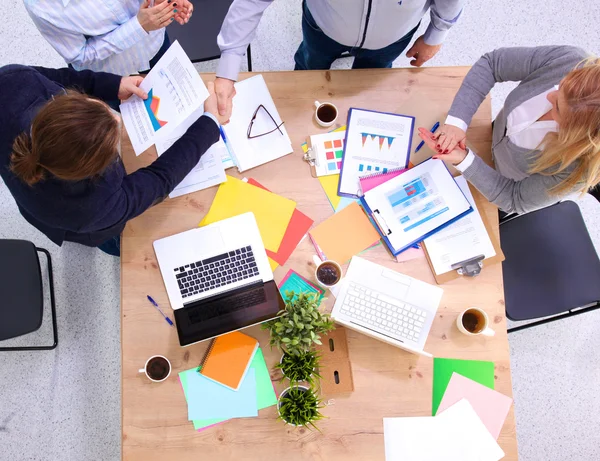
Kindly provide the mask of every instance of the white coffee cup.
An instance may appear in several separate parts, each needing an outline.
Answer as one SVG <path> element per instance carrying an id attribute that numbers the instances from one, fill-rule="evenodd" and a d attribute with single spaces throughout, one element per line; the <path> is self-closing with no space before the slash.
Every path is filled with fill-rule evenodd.
<path id="1" fill-rule="evenodd" d="M 489 319 L 486 313 L 482 309 L 475 307 L 470 307 L 459 314 L 456 324 L 460 332 L 469 336 L 479 336 L 477 335 L 491 336 L 495 336 L 495 331 L 489 327 Z"/>
<path id="2" fill-rule="evenodd" d="M 339 113 L 337 107 L 332 103 L 327 102 L 323 103 L 315 100 L 315 118 L 318 124 L 324 127 L 329 127 L 333 125 L 336 121 Z M 326 115 L 331 115 L 325 119 L 323 113 L 328 112 Z"/>
<path id="3" fill-rule="evenodd" d="M 329 289 L 339 284 L 342 278 L 343 273 L 342 268 L 336 261 L 328 260 L 322 261 L 317 255 L 313 255 L 313 261 L 316 266 L 315 273 L 315 278 L 317 282 L 322 288 Z M 332 284 L 327 284 L 321 281 L 318 276 L 318 272 L 322 267 L 329 265 L 334 266 L 337 271 L 339 276 L 336 282 Z"/>
<path id="4" fill-rule="evenodd" d="M 162 382 L 166 380 L 170 376 L 172 368 L 170 361 L 165 357 L 160 355 L 156 355 L 151 357 L 147 360 L 145 365 L 143 369 L 139 369 L 139 373 L 144 373 L 151 381 L 156 382 Z M 157 379 L 153 378 L 148 370 L 149 365 L 152 360 L 157 359 L 163 359 L 167 362 L 168 366 L 168 373 L 161 379 Z"/>

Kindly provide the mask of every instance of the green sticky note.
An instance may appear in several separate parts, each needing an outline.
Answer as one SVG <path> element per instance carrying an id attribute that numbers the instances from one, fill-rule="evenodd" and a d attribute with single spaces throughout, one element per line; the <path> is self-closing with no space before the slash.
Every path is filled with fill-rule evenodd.
<path id="1" fill-rule="evenodd" d="M 432 416 L 435 416 L 452 375 L 455 372 L 461 375 L 492 389 L 494 389 L 494 363 L 486 361 L 463 360 L 443 358 L 434 358 L 433 375 Z"/>
<path id="2" fill-rule="evenodd" d="M 277 399 L 270 376 L 269 370 L 266 364 L 262 350 L 258 348 L 249 367 L 254 369 L 255 373 L 257 400 L 257 406 L 259 410 L 277 404 Z M 225 419 L 211 418 L 213 419 L 193 420 L 194 430 L 200 430 L 227 420 Z M 180 381 L 187 399 L 187 386 L 186 371 L 179 373 Z"/>
<path id="3" fill-rule="evenodd" d="M 278 286 L 283 298 L 287 301 L 287 297 L 286 292 L 294 292 L 295 297 L 300 293 L 304 292 L 309 293 L 315 293 L 319 295 L 319 299 L 323 297 L 325 291 L 319 287 L 313 284 L 292 269 L 290 269 Z"/>

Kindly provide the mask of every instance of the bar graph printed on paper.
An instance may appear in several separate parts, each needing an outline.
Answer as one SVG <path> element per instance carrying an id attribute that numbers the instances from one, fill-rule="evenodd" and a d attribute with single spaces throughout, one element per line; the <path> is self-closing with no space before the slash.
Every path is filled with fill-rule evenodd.
<path id="1" fill-rule="evenodd" d="M 442 195 L 439 194 L 428 172 L 410 182 L 399 187 L 387 194 L 387 198 L 400 224 L 404 226 L 403 230 L 407 232 L 423 224 L 449 210 Z"/>

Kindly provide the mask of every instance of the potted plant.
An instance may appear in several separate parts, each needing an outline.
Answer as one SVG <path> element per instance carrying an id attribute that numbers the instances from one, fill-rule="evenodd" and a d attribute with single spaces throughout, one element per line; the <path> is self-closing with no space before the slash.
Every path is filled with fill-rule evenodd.
<path id="1" fill-rule="evenodd" d="M 315 384 L 315 380 L 322 378 L 317 371 L 319 356 L 315 351 L 309 351 L 296 354 L 284 353 L 279 364 L 275 367 L 282 371 L 284 377 L 290 380 L 291 383 L 294 384 L 302 382 L 306 382 L 312 386 Z"/>
<path id="2" fill-rule="evenodd" d="M 314 423 L 324 417 L 319 410 L 322 406 L 322 402 L 311 388 L 303 386 L 293 386 L 284 390 L 280 396 L 278 402 L 278 406 L 279 418 L 287 424 L 295 426 L 311 426 L 316 429 L 319 430 Z"/>
<path id="3" fill-rule="evenodd" d="M 263 328 L 270 330 L 270 345 L 279 347 L 286 353 L 292 355 L 299 355 L 310 350 L 315 343 L 321 346 L 320 335 L 328 332 L 334 329 L 334 323 L 327 314 L 322 314 L 319 310 L 320 299 L 317 294 L 303 292 L 296 295 L 294 292 L 286 292 L 286 307 L 278 313 L 279 317 L 263 324 Z"/>

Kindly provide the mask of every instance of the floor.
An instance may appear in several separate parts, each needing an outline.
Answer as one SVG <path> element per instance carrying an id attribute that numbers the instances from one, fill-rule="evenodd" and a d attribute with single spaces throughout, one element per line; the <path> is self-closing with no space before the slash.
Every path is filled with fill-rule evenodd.
<path id="1" fill-rule="evenodd" d="M 0 353 L 0 461 L 40 460 L 45 461 L 118 460 L 120 455 L 120 371 L 119 270 L 118 261 L 95 250 L 72 244 L 58 248 L 23 220 L 5 186 L 0 183 L 0 238 L 23 238 L 49 249 L 53 258 L 58 314 L 60 345 L 54 352 Z M 600 436 L 596 429 L 600 423 L 600 335 L 596 334 L 600 317 L 598 312 L 511 335 L 510 342 L 519 452 L 521 461 L 587 461 L 600 459 Z M 592 0 L 570 2 L 566 11 L 564 2 L 549 0 L 543 3 L 506 0 L 487 2 L 467 0 L 464 15 L 449 36 L 441 52 L 428 65 L 470 65 L 484 52 L 501 46 L 559 44 L 567 43 L 581 46 L 592 52 L 600 52 L 600 11 Z M 254 69 L 258 71 L 293 69 L 293 52 L 301 39 L 301 0 L 278 0 L 266 11 L 253 44 Z M 21 0 L 2 0 L 7 19 L 0 30 L 0 65 L 16 63 L 57 67 L 65 64 L 39 34 L 25 11 Z M 596 247 L 600 249 L 600 205 L 589 195 L 578 201 Z M 511 86 L 502 84 L 492 92 L 495 114 Z M 50 340 L 51 330 L 45 327 L 28 342 L 38 344 Z M 197 66 L 204 71 L 214 71 L 215 62 Z M 394 66 L 405 67 L 409 61 L 401 56 Z M 335 68 L 349 67 L 347 59 L 336 63 Z"/>

